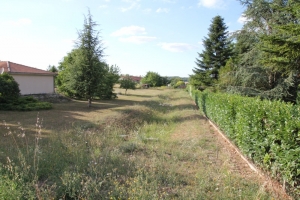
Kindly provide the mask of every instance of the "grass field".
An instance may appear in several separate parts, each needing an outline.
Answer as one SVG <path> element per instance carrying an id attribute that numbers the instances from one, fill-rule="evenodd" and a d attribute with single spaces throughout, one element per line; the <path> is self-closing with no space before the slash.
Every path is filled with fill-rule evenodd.
<path id="1" fill-rule="evenodd" d="M 52 110 L 33 112 L 0 112 L 2 123 L 0 127 L 0 176 L 0 199 L 67 199 L 285 199 L 284 193 L 273 187 L 272 184 L 252 172 L 242 160 L 224 142 L 195 107 L 187 92 L 182 90 L 160 89 L 146 89 L 142 90 L 128 91 L 128 95 L 121 95 L 115 100 L 93 102 L 92 108 L 87 108 L 87 102 L 75 101 L 54 104 Z M 117 92 L 125 92 L 116 88 Z"/>

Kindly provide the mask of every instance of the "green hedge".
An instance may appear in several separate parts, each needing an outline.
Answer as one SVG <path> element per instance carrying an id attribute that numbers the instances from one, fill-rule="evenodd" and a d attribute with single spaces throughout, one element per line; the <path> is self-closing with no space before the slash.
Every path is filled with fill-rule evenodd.
<path id="1" fill-rule="evenodd" d="M 279 101 L 260 100 L 259 98 L 253 98 L 221 93 L 203 92 L 193 90 L 190 86 L 190 95 L 194 98 L 195 102 L 203 113 L 211 120 L 218 125 L 221 130 L 238 146 L 241 151 L 257 165 L 270 173 L 274 177 L 286 185 L 286 189 L 297 199 L 300 198 L 300 108 L 299 106 Z"/>

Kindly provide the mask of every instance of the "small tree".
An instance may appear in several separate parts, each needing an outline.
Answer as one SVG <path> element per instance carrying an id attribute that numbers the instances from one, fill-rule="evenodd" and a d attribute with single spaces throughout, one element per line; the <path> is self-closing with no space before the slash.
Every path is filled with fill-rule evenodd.
<path id="1" fill-rule="evenodd" d="M 179 88 L 183 86 L 185 87 L 185 83 L 181 80 L 179 81 L 175 84 L 175 88 Z"/>
<path id="2" fill-rule="evenodd" d="M 166 81 L 166 79 L 160 76 L 158 73 L 149 71 L 144 78 L 143 77 L 141 81 L 143 84 L 147 84 L 153 87 L 159 87 L 163 85 Z"/>
<path id="3" fill-rule="evenodd" d="M 52 65 L 53 66 L 49 65 L 47 69 L 47 71 L 53 72 L 54 73 L 58 72 L 58 70 L 56 66 Z"/>
<path id="4" fill-rule="evenodd" d="M 20 95 L 20 91 L 18 83 L 17 83 L 11 75 L 7 73 L 2 73 L 4 74 L 0 74 L 0 103 L 6 103 L 10 101 L 18 99 Z"/>
<path id="5" fill-rule="evenodd" d="M 125 94 L 126 94 L 128 89 L 133 89 L 134 91 L 136 84 L 132 79 L 131 79 L 129 75 L 127 75 L 121 80 L 120 81 L 120 88 L 124 88 L 125 90 Z"/>
<path id="6" fill-rule="evenodd" d="M 180 82 L 181 80 L 181 78 L 179 77 L 175 77 L 171 79 L 170 82 L 171 87 L 175 87 L 175 86 L 179 80 Z"/>

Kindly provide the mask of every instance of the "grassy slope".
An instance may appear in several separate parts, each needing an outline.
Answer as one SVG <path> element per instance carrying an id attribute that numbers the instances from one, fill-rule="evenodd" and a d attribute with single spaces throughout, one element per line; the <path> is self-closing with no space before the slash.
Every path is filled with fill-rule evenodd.
<path id="1" fill-rule="evenodd" d="M 75 101 L 67 103 L 55 104 L 53 110 L 34 112 L 0 112 L 0 119 L 5 121 L 6 125 L 0 126 L 0 160 L 5 166 L 2 172 L 2 178 L 0 182 L 0 198 L 9 199 L 10 195 L 23 197 L 28 200 L 32 197 L 37 197 L 41 199 L 58 198 L 107 199 L 241 199 L 283 199 L 274 191 L 266 192 L 262 181 L 257 175 L 252 173 L 238 157 L 228 149 L 224 143 L 195 108 L 192 101 L 186 92 L 179 90 L 148 90 L 129 91 L 128 96 L 120 95 L 118 100 L 93 102 L 93 107 L 89 109 L 86 102 Z M 34 140 L 37 136 L 42 140 Z M 37 124 L 37 114 L 39 119 Z"/>

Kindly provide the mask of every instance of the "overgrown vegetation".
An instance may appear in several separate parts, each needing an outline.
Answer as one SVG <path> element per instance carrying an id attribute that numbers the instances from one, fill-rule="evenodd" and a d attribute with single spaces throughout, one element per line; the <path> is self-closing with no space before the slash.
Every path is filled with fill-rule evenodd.
<path id="1" fill-rule="evenodd" d="M 18 97 L 18 98 L 5 103 L 0 103 L 0 110 L 4 110 L 9 111 L 7 110 L 14 111 L 26 111 L 43 110 L 47 110 L 52 108 L 52 104 L 48 102 L 41 102 L 31 96 L 28 96 L 24 97 Z"/>
<path id="2" fill-rule="evenodd" d="M 300 199 L 300 180 L 299 175 L 300 163 L 299 159 L 300 151 L 299 143 L 300 139 L 300 107 L 280 101 L 261 100 L 258 98 L 243 97 L 236 95 L 206 92 L 191 90 L 190 92 L 198 106 L 205 115 L 219 126 L 227 135 L 242 151 L 247 157 L 254 161 L 255 164 L 261 167 L 271 175 L 282 183 L 285 187 L 296 199 Z"/>
<path id="3" fill-rule="evenodd" d="M 272 199 L 272 193 L 267 193 L 255 177 L 247 176 L 247 180 L 242 176 L 241 171 L 233 171 L 234 164 L 227 160 L 232 160 L 219 144 L 209 126 L 194 109 L 192 102 L 184 91 L 178 90 L 172 90 L 166 93 L 166 90 L 155 90 L 147 89 L 144 94 L 137 90 L 133 91 L 135 96 L 122 96 L 127 101 L 134 101 L 134 105 L 119 108 L 122 99 L 113 100 L 110 104 L 119 104 L 114 108 L 117 113 L 110 116 L 103 117 L 104 112 L 95 110 L 101 118 L 94 122 L 96 115 L 81 121 L 77 119 L 72 122 L 73 126 L 66 130 L 66 124 L 56 121 L 55 131 L 45 130 L 45 120 L 55 113 L 41 112 L 36 118 L 34 135 L 29 135 L 29 130 L 20 124 L 12 124 L 4 121 L 1 126 L 1 142 L 5 140 L 0 147 L 0 199 L 163 199 Z M 82 116 L 85 111 L 71 110 L 62 110 L 69 116 Z M 65 116 L 60 116 L 57 120 L 61 120 Z M 75 106 L 82 109 L 82 106 Z M 8 117 L 9 113 L 4 116 Z M 57 126 L 61 126 L 59 130 Z"/>

